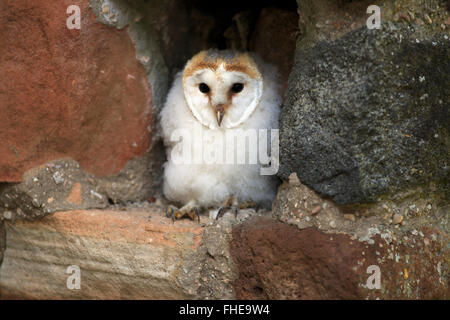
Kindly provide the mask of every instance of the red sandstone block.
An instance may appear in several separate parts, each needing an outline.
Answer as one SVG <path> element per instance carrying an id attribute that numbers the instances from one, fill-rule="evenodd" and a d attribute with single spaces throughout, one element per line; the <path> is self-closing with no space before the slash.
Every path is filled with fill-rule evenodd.
<path id="1" fill-rule="evenodd" d="M 6 299 L 15 298 L 38 299 L 67 299 L 71 298 L 92 299 L 180 299 L 192 297 L 188 292 L 189 288 L 181 285 L 177 277 L 186 269 L 187 257 L 198 249 L 202 239 L 204 228 L 196 222 L 184 220 L 173 223 L 160 212 L 96 210 L 59 212 L 34 222 L 21 221 L 6 224 L 7 241 L 8 245 L 0 272 L 1 298 Z M 70 266 L 80 267 L 80 290 L 70 290 L 67 286 L 67 281 L 71 274 L 66 272 Z"/>
<path id="2" fill-rule="evenodd" d="M 100 176 L 117 174 L 132 157 L 143 155 L 149 146 L 151 137 L 147 129 L 152 124 L 153 118 L 151 111 L 152 96 L 144 68 L 137 60 L 135 49 L 126 29 L 118 30 L 96 22 L 88 0 L 76 1 L 81 10 L 81 30 L 69 30 L 66 25 L 67 14 L 66 9 L 74 1 L 46 1 L 6 0 L 0 2 L 0 74 L 4 77 L 0 84 L 0 168 L 0 181 L 13 182 L 21 181 L 22 175 L 26 170 L 56 158 L 70 157 L 78 161 L 85 170 Z"/>

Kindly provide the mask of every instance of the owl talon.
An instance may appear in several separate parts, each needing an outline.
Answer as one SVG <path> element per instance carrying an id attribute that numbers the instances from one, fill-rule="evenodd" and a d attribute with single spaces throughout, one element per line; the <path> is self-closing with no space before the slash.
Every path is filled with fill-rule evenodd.
<path id="1" fill-rule="evenodd" d="M 196 206 L 195 206 L 192 208 L 187 209 L 185 214 L 188 215 L 191 220 L 193 220 L 197 219 L 198 221 L 198 223 L 200 223 L 200 219 L 199 208 Z"/>
<path id="2" fill-rule="evenodd" d="M 166 210 L 166 216 L 167 218 L 171 218 L 173 223 L 174 221 L 174 215 L 176 208 L 172 206 L 168 206 Z"/>
<path id="3" fill-rule="evenodd" d="M 236 219 L 240 209 L 254 208 L 257 209 L 257 205 L 256 203 L 252 201 L 248 201 L 239 203 L 236 197 L 232 195 L 225 200 L 223 202 L 220 208 L 219 209 L 215 219 L 217 219 L 216 220 L 228 210 L 230 209 L 234 214 Z"/>
<path id="4" fill-rule="evenodd" d="M 235 218 L 236 218 L 239 212 L 239 206 L 237 205 L 233 205 L 232 208 L 233 214 L 234 212 Z"/>
<path id="5" fill-rule="evenodd" d="M 252 208 L 258 209 L 256 208 L 258 207 L 256 203 L 252 201 L 249 201 L 245 202 L 239 203 L 239 209 L 243 209 Z"/>
<path id="6" fill-rule="evenodd" d="M 195 207 L 194 210 L 198 219 L 198 223 L 200 223 L 200 216 L 198 207 Z"/>
<path id="7" fill-rule="evenodd" d="M 223 215 L 223 213 L 227 211 L 227 210 L 231 208 L 228 206 L 223 206 L 221 207 L 220 207 L 216 216 L 215 220 L 218 220 L 219 217 Z"/>
<path id="8" fill-rule="evenodd" d="M 242 208 L 238 200 L 234 195 L 230 195 L 227 199 L 224 200 L 221 207 L 220 207 L 216 216 L 216 220 L 225 212 L 230 209 L 234 213 L 235 217 L 236 218 L 239 212 L 239 209 L 249 207 L 247 202 L 242 203 Z"/>
<path id="9" fill-rule="evenodd" d="M 184 217 L 184 216 L 188 216 L 191 220 L 193 220 L 197 219 L 200 224 L 200 219 L 199 208 L 192 203 L 194 202 L 191 202 L 181 208 L 177 208 L 177 207 L 171 205 L 167 207 L 166 212 L 166 216 L 167 218 L 171 218 L 173 223 L 177 220 L 178 220 Z"/>
<path id="10" fill-rule="evenodd" d="M 171 217 L 171 212 L 170 207 L 167 207 L 166 210 L 166 217 L 169 218 Z"/>

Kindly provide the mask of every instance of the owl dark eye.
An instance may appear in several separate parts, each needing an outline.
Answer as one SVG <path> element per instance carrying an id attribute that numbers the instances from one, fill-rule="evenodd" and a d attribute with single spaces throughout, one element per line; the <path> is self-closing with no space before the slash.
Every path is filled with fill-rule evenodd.
<path id="1" fill-rule="evenodd" d="M 200 83 L 199 85 L 199 89 L 201 92 L 206 94 L 207 93 L 211 90 L 210 89 L 208 85 L 204 83 Z"/>
<path id="2" fill-rule="evenodd" d="M 231 91 L 234 93 L 238 93 L 242 91 L 244 87 L 245 86 L 241 83 L 236 83 L 231 87 Z"/>

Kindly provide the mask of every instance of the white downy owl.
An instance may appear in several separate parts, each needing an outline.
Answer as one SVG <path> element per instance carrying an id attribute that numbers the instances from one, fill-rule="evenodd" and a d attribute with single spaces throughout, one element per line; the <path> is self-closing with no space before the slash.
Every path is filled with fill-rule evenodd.
<path id="1" fill-rule="evenodd" d="M 278 181 L 275 175 L 261 175 L 262 162 L 260 158 L 262 145 L 266 144 L 264 149 L 270 149 L 270 137 L 271 129 L 277 129 L 281 102 L 280 85 L 276 68 L 263 62 L 257 56 L 230 50 L 207 50 L 199 53 L 188 61 L 183 71 L 177 74 L 161 113 L 161 126 L 168 159 L 164 166 L 164 178 L 163 191 L 166 198 L 181 205 L 182 207 L 169 206 L 167 213 L 173 219 L 178 219 L 186 215 L 192 219 L 199 218 L 199 208 L 220 207 L 217 216 L 229 208 L 237 215 L 239 208 L 257 205 L 269 207 L 275 196 Z M 260 134 L 268 131 L 265 141 Z M 255 153 L 259 154 L 255 161 Z"/>

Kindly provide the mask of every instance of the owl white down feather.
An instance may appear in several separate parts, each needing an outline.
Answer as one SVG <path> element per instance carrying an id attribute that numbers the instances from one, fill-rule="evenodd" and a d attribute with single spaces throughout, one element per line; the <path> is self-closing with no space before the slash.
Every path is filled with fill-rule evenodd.
<path id="1" fill-rule="evenodd" d="M 260 175 L 261 162 L 259 156 L 256 163 L 250 161 L 249 149 L 256 143 L 250 139 L 244 150 L 238 147 L 238 143 L 230 143 L 226 136 L 232 134 L 242 135 L 242 130 L 258 129 L 277 129 L 281 102 L 280 85 L 276 68 L 264 62 L 257 55 L 226 50 L 209 50 L 201 52 L 188 61 L 183 71 L 177 74 L 160 115 L 160 120 L 164 142 L 167 148 L 167 161 L 164 165 L 164 175 L 163 192 L 167 199 L 182 205 L 189 204 L 204 208 L 220 206 L 228 197 L 233 196 L 240 201 L 251 201 L 268 208 L 275 197 L 278 180 L 275 175 Z M 247 158 L 244 164 L 236 162 L 242 152 Z M 231 154 L 233 161 L 227 163 L 226 157 Z M 180 162 L 181 155 L 185 156 Z"/>

